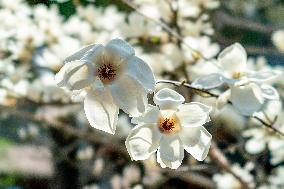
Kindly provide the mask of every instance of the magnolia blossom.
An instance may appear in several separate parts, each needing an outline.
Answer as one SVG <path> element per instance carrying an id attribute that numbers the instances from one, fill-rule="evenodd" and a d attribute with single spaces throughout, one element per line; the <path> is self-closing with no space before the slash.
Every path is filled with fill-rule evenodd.
<path id="1" fill-rule="evenodd" d="M 164 88 L 155 94 L 154 101 L 157 106 L 149 105 L 146 112 L 142 116 L 133 118 L 131 122 L 138 125 L 131 131 L 126 140 L 126 146 L 130 155 L 133 160 L 144 160 L 149 158 L 151 154 L 158 150 L 157 155 L 157 160 L 163 168 L 168 167 L 172 169 L 175 169 L 179 167 L 184 157 L 184 149 L 196 159 L 200 161 L 204 160 L 208 153 L 212 136 L 202 125 L 209 121 L 209 114 L 211 108 L 198 102 L 184 103 L 185 98 L 178 93 L 168 88 Z"/>
<path id="2" fill-rule="evenodd" d="M 239 43 L 235 43 L 222 51 L 219 55 L 215 66 L 220 67 L 218 72 L 198 79 L 193 82 L 194 86 L 203 88 L 208 89 L 217 87 L 225 83 L 229 85 L 230 89 L 221 95 L 218 100 L 218 107 L 222 108 L 225 103 L 230 100 L 235 108 L 243 115 L 251 115 L 255 112 L 260 111 L 266 99 L 271 100 L 278 100 L 279 98 L 278 92 L 271 86 L 263 83 L 273 78 L 279 74 L 279 72 L 270 70 L 266 70 L 255 72 L 248 69 L 247 64 L 247 55 L 245 50 Z"/>
<path id="3" fill-rule="evenodd" d="M 75 92 L 81 91 L 86 93 L 84 101 L 84 108 L 86 116 L 91 125 L 95 128 L 114 134 L 115 132 L 118 116 L 118 112 L 119 108 L 132 116 L 137 116 L 144 112 L 147 105 L 147 93 L 151 93 L 154 89 L 155 85 L 155 80 L 152 72 L 150 68 L 145 62 L 134 55 L 134 50 L 129 44 L 122 40 L 118 39 L 112 39 L 106 46 L 93 44 L 86 47 L 66 58 L 64 66 L 61 69 L 57 74 L 55 78 L 59 87 L 64 87 Z"/>

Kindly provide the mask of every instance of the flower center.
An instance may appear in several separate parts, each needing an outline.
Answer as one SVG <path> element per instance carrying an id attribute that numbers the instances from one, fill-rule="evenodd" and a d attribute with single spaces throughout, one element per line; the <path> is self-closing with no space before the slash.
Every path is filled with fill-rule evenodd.
<path id="1" fill-rule="evenodd" d="M 178 120 L 175 116 L 173 117 L 169 117 L 163 118 L 165 117 L 160 117 L 158 124 L 160 132 L 166 134 L 170 134 L 175 133 L 180 130 L 180 128 Z"/>
<path id="2" fill-rule="evenodd" d="M 103 65 L 99 67 L 97 71 L 98 73 L 99 78 L 100 78 L 103 83 L 107 83 L 113 81 L 115 79 L 116 73 L 117 70 L 110 64 L 103 64 Z"/>
<path id="3" fill-rule="evenodd" d="M 244 73 L 237 71 L 238 72 L 234 72 L 232 75 L 232 78 L 238 80 L 245 75 Z"/>

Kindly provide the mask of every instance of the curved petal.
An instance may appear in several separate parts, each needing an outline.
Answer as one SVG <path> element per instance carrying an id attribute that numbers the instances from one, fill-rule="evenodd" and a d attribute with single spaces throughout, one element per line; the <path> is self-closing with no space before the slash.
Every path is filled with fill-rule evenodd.
<path id="1" fill-rule="evenodd" d="M 151 154 L 155 152 L 158 148 L 161 135 L 157 129 L 157 126 L 154 124 L 143 124 L 137 126 L 133 129 L 130 132 L 125 142 L 127 150 L 133 160 L 144 160 L 149 158 Z"/>
<path id="2" fill-rule="evenodd" d="M 270 85 L 264 84 L 262 85 L 261 86 L 262 94 L 263 98 L 265 98 L 271 100 L 279 100 L 280 98 L 278 93 L 276 89 Z"/>
<path id="3" fill-rule="evenodd" d="M 112 93 L 113 97 L 115 101 L 118 105 L 124 112 L 129 114 L 134 117 L 140 116 L 143 112 L 144 113 L 147 106 L 148 101 L 147 100 L 147 94 L 146 92 L 140 84 L 136 81 L 132 79 L 127 76 L 124 75 L 119 78 L 109 85 L 109 87 Z"/>
<path id="4" fill-rule="evenodd" d="M 229 90 L 231 89 L 227 90 L 221 94 L 219 96 L 216 102 L 216 107 L 220 110 L 227 104 L 230 98 L 231 94 L 231 90 Z"/>
<path id="5" fill-rule="evenodd" d="M 218 87 L 224 83 L 224 82 L 221 75 L 216 73 L 212 74 L 211 74 L 204 76 L 202 76 L 193 81 L 192 86 L 203 89 L 212 89 Z"/>
<path id="6" fill-rule="evenodd" d="M 206 157 L 209 151 L 211 143 L 212 136 L 211 135 L 204 127 L 201 127 L 200 132 L 200 136 L 198 141 L 196 144 L 190 145 L 190 143 L 185 143 L 188 141 L 184 141 L 183 146 L 184 144 L 184 149 L 189 153 L 196 159 L 199 161 L 203 161 Z"/>
<path id="7" fill-rule="evenodd" d="M 260 71 L 248 74 L 247 76 L 250 81 L 257 82 L 263 82 L 273 79 L 278 76 L 281 75 L 281 71 L 275 70 L 269 70 L 265 71 Z"/>
<path id="8" fill-rule="evenodd" d="M 159 108 L 157 106 L 153 106 L 148 104 L 148 106 L 145 113 L 142 115 L 138 117 L 135 117 L 131 119 L 131 123 L 135 124 L 144 123 L 152 123 L 156 124 L 158 122 L 158 118 L 160 113 Z"/>
<path id="9" fill-rule="evenodd" d="M 78 61 L 74 61 L 66 63 L 55 76 L 55 81 L 59 87 L 65 87 L 71 90 L 78 90 L 90 85 L 93 80 L 92 73 L 94 68 L 90 65 L 85 63 L 85 62 L 77 60 Z"/>
<path id="10" fill-rule="evenodd" d="M 112 40 L 107 44 L 105 48 L 116 51 L 117 52 L 122 55 L 122 56 L 126 58 L 132 56 L 136 55 L 134 50 L 126 41 L 119 39 L 114 39 Z"/>
<path id="11" fill-rule="evenodd" d="M 112 97 L 110 91 L 106 88 L 105 88 L 101 90 L 89 91 L 84 101 L 84 108 L 86 116 L 91 126 L 95 128 L 106 132 L 114 135 L 118 118 L 118 110 L 119 110 Z"/>
<path id="12" fill-rule="evenodd" d="M 248 140 L 247 140 L 245 145 L 245 149 L 248 153 L 253 154 L 258 154 L 264 151 L 266 147 L 266 141 L 261 138 L 262 139 L 256 138 L 252 138 Z"/>
<path id="13" fill-rule="evenodd" d="M 100 57 L 101 58 L 104 54 L 105 48 L 104 46 L 100 44 L 101 45 L 96 45 L 95 47 L 90 49 L 86 52 L 84 54 L 81 58 L 81 60 L 89 63 L 94 65 L 95 67 L 97 60 L 99 60 L 101 61 Z"/>
<path id="14" fill-rule="evenodd" d="M 89 45 L 85 47 L 84 47 L 75 53 L 70 56 L 69 56 L 63 61 L 67 63 L 68 62 L 70 62 L 76 60 L 80 60 L 86 52 L 92 49 L 92 50 L 97 48 L 100 45 L 92 44 L 93 45 Z"/>
<path id="15" fill-rule="evenodd" d="M 196 145 L 199 141 L 201 133 L 201 127 L 181 127 L 181 131 L 178 134 L 183 144 L 183 145 L 188 146 L 192 146 Z"/>
<path id="16" fill-rule="evenodd" d="M 155 94 L 153 100 L 154 98 L 154 103 L 160 107 L 160 109 L 176 109 L 185 101 L 184 97 L 175 91 L 171 89 L 167 88 L 163 88 Z"/>
<path id="17" fill-rule="evenodd" d="M 260 87 L 254 83 L 252 83 L 242 86 L 233 86 L 231 89 L 231 100 L 234 107 L 243 115 L 249 116 L 258 111 L 262 106 L 264 102 L 263 95 L 262 97 L 262 92 Z"/>
<path id="18" fill-rule="evenodd" d="M 155 79 L 152 71 L 148 64 L 147 64 L 141 59 L 135 56 L 132 56 L 128 61 L 128 63 L 125 70 L 128 75 L 135 79 L 143 86 L 146 91 L 150 92 L 154 91 L 155 87 Z"/>
<path id="19" fill-rule="evenodd" d="M 168 167 L 172 169 L 177 169 L 181 164 L 184 157 L 184 150 L 183 145 L 178 135 L 163 135 L 160 142 L 160 147 L 157 153 L 157 161 L 161 166 L 163 168 Z"/>
<path id="20" fill-rule="evenodd" d="M 219 64 L 222 66 L 225 71 L 230 72 L 241 72 L 245 71 L 246 67 L 247 59 L 247 54 L 245 50 L 242 46 L 241 44 L 237 43 L 234 44 L 226 48 L 219 54 L 218 59 Z"/>
<path id="21" fill-rule="evenodd" d="M 176 113 L 181 125 L 184 127 L 197 127 L 201 126 L 211 119 L 209 119 L 209 114 L 212 108 L 198 102 L 193 102 L 185 104 L 184 104 L 180 106 L 178 111 Z"/>

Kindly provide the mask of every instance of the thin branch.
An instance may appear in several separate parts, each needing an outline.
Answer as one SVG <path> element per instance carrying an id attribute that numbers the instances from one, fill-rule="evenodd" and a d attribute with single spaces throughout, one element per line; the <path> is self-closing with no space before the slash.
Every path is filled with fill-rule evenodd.
<path id="1" fill-rule="evenodd" d="M 220 167 L 227 172 L 231 174 L 239 181 L 242 186 L 243 189 L 249 189 L 248 183 L 247 183 L 238 175 L 234 172 L 231 165 L 224 154 L 222 152 L 215 143 L 216 142 L 212 142 L 209 153 L 209 155 L 212 161 L 213 161 Z"/>
<path id="2" fill-rule="evenodd" d="M 106 138 L 96 133 L 83 130 L 70 126 L 67 124 L 60 121 L 58 121 L 58 117 L 48 118 L 43 114 L 37 114 L 12 108 L 1 108 L 0 111 L 1 114 L 5 113 L 6 114 L 14 116 L 21 119 L 27 119 L 34 122 L 41 123 L 40 125 L 41 125 L 46 129 L 54 129 L 60 131 L 64 135 L 70 137 L 75 137 L 79 139 L 85 140 L 91 143 L 98 144 L 102 144 L 107 146 L 118 151 L 125 157 L 129 157 L 128 153 L 127 153 L 126 149 L 120 146 L 118 138 L 117 138 L 113 136 L 109 136 L 106 140 Z"/>
<path id="3" fill-rule="evenodd" d="M 184 86 L 192 90 L 197 91 L 201 93 L 207 94 L 208 96 L 217 98 L 220 96 L 217 94 L 211 93 L 210 91 L 200 88 L 195 87 L 189 84 L 184 81 L 180 82 L 179 81 L 165 80 L 159 80 L 155 83 L 157 84 L 162 83 L 172 84 L 179 87 L 182 86 Z"/>
<path id="4" fill-rule="evenodd" d="M 139 9 L 139 7 L 129 0 L 121 0 L 122 2 L 134 10 L 139 14 L 145 18 L 155 23 L 160 26 L 167 32 L 174 37 L 179 41 L 182 43 L 191 50 L 194 56 L 201 58 L 205 60 L 209 60 L 209 59 L 205 57 L 202 53 L 192 47 L 185 42 L 182 36 L 181 36 L 175 31 L 171 28 L 165 23 L 159 20 L 156 20 L 146 15 L 142 12 Z"/>
<path id="5" fill-rule="evenodd" d="M 219 25 L 220 27 L 229 26 L 233 28 L 237 28 L 251 31 L 261 33 L 268 35 L 271 35 L 273 31 L 274 31 L 281 28 L 269 25 L 265 25 L 260 23 L 255 22 L 251 20 L 246 19 L 232 16 L 224 12 L 220 11 L 214 13 L 213 15 L 215 24 L 215 25 Z"/>
<path id="6" fill-rule="evenodd" d="M 284 138 L 284 133 L 283 133 L 273 126 L 275 122 L 275 119 L 272 123 L 268 123 L 263 120 L 260 118 L 256 116 L 253 116 L 253 118 L 260 122 L 261 124 L 262 122 L 262 125 L 269 129 L 270 129 L 279 135 Z"/>

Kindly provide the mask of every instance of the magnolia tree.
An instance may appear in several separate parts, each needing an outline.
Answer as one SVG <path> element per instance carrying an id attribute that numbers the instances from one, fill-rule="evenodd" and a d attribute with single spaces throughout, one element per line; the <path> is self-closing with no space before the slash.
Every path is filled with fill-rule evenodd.
<path id="1" fill-rule="evenodd" d="M 31 175 L 43 174 L 37 179 L 44 177 L 50 179 L 49 188 L 164 188 L 168 185 L 174 188 L 190 187 L 197 188 L 222 188 L 227 189 L 250 188 L 283 188 L 284 137 L 283 100 L 283 67 L 269 65 L 264 58 L 248 56 L 246 48 L 236 41 L 223 48 L 210 40 L 214 33 L 210 16 L 213 10 L 217 10 L 221 3 L 216 0 L 128 1 L 122 0 L 120 3 L 132 11 L 120 11 L 113 5 L 98 8 L 91 0 L 86 7 L 74 0 L 75 14 L 64 20 L 57 7 L 69 1 L 61 1 L 49 7 L 42 4 L 32 6 L 21 0 L 12 1 L 4 0 L 0 2 L 0 37 L 2 42 L 0 46 L 0 84 L 1 124 L 12 118 L 16 118 L 23 125 L 17 128 L 21 146 L 33 143 L 39 145 L 46 150 L 51 162 L 44 164 L 48 169 L 38 170 L 43 164 L 35 165 Z M 283 31 L 279 29 L 272 34 L 272 40 L 279 52 L 283 52 Z M 18 167 L 15 162 L 15 169 L 17 174 Z M 3 170 L 14 169 L 9 166 Z M 23 173 L 28 169 L 22 168 Z M 228 18 L 232 22 L 236 20 Z"/>

